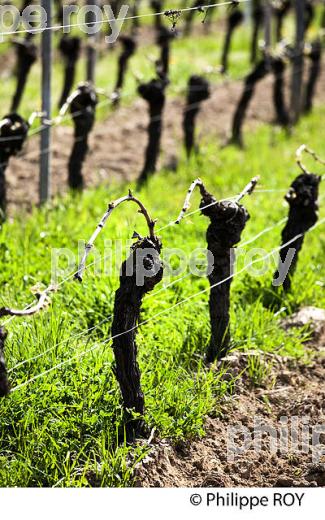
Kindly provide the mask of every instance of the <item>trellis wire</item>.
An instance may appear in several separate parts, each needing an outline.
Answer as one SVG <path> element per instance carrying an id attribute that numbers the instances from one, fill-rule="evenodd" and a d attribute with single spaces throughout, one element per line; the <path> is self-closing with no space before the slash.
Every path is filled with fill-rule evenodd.
<path id="1" fill-rule="evenodd" d="M 242 247 L 247 244 L 254 242 L 258 238 L 267 232 L 272 230 L 280 225 L 286 221 L 287 216 L 276 223 L 274 225 L 264 229 L 251 239 L 239 245 Z M 70 279 L 74 277 L 78 273 L 78 269 L 75 271 L 70 273 L 58 284 L 56 284 L 56 290 L 60 287 Z M 183 219 L 187 218 L 200 211 L 217 203 L 217 201 L 198 209 L 188 213 L 184 215 Z M 109 254 L 86 265 L 85 270 L 89 269 L 89 268 L 97 263 L 105 260 L 111 256 Z M 157 233 L 170 226 L 175 225 L 174 220 L 166 225 L 160 228 L 156 231 Z M 11 316 L 10 318 L 1 324 L 2 327 L 6 325 L 13 320 L 17 316 Z M 35 303 L 35 299 L 34 301 L 24 307 L 24 311 L 27 309 Z M 233 200 L 236 196 L 235 194 L 234 196 L 222 200 L 220 201 Z M 49 292 L 51 288 L 51 284 L 42 292 Z M 323 200 L 325 195 L 322 195 L 319 199 L 319 201 Z M 157 292 L 161 292 L 160 288 Z M 148 298 L 154 294 L 153 292 Z M 257 191 L 253 193 L 259 193 Z M 180 280 L 186 277 L 184 276 Z"/>
<path id="2" fill-rule="evenodd" d="M 225 80 L 219 83 L 214 84 L 212 89 L 212 94 L 216 93 L 220 88 L 230 83 L 239 82 L 244 81 L 250 71 L 247 71 L 243 76 L 237 77 L 232 77 L 228 76 Z M 79 110 L 72 113 L 68 113 L 63 116 L 58 115 L 51 120 L 51 126 L 59 126 L 62 122 L 71 120 L 72 118 L 81 114 L 83 110 Z M 41 125 L 37 127 L 29 132 L 28 137 L 30 137 L 41 132 L 48 125 Z M 183 91 L 187 88 L 187 84 L 178 87 L 170 90 L 173 94 L 178 94 Z M 100 108 L 107 105 L 113 103 L 113 100 L 109 98 L 98 103 L 96 108 Z M 0 142 L 4 142 L 22 138 L 19 136 L 15 136 L 11 137 L 0 137 Z M 128 97 L 133 95 L 134 91 L 126 93 L 121 93 L 120 97 Z M 187 108 L 195 108 L 199 103 L 193 103 Z M 162 116 L 157 116 L 152 120 L 160 120 Z M 107 96 L 110 96 L 111 94 L 108 93 Z M 20 154 L 19 157 L 23 157 Z M 298 70 L 295 72 L 299 72 Z"/>
<path id="3" fill-rule="evenodd" d="M 71 336 L 65 340 L 54 346 L 37 355 L 20 362 L 7 371 L 9 373 L 18 368 L 28 363 L 38 359 L 42 357 L 46 354 L 52 351 L 70 340 L 71 341 L 77 337 L 83 337 L 91 331 L 99 327 L 104 323 L 110 320 L 113 315 L 110 315 L 102 320 L 96 325 L 92 327 Z M 287 220 L 287 216 L 273 225 L 266 228 L 253 237 L 249 240 L 239 245 L 239 247 L 243 247 L 257 240 L 261 236 L 266 233 L 274 229 L 285 222 Z M 166 290 L 177 283 L 178 283 L 191 275 L 190 272 L 169 283 L 163 287 L 152 293 L 147 296 L 147 300 Z M 86 268 L 88 269 L 92 264 L 89 264 Z M 184 219 L 189 215 L 184 215 Z M 103 259 L 99 259 L 101 260 L 105 259 L 105 256 Z"/>
<path id="4" fill-rule="evenodd" d="M 18 385 L 11 390 L 12 393 L 26 386 L 40 378 L 65 365 L 93 351 L 97 348 L 111 341 L 116 338 L 131 332 L 143 325 L 154 320 L 158 317 L 192 299 L 208 291 L 212 288 L 220 285 L 224 283 L 245 271 L 253 265 L 266 259 L 275 253 L 286 247 L 304 235 L 300 233 L 290 240 L 281 246 L 275 248 L 263 257 L 253 260 L 243 268 L 224 279 L 209 287 L 191 295 L 177 303 L 157 313 L 153 316 L 143 321 L 139 324 L 121 333 L 111 337 L 100 343 L 95 344 L 89 349 L 78 354 L 67 360 L 65 360 L 43 372 Z M 324 223 L 325 223 L 325 218 L 323 218 L 309 230 L 306 234 L 315 229 Z"/>
<path id="5" fill-rule="evenodd" d="M 161 16 L 165 15 L 168 16 L 168 12 L 172 12 L 173 11 L 179 13 L 202 9 L 208 9 L 230 5 L 234 5 L 251 2 L 251 0 L 231 0 L 229 1 L 207 5 L 206 5 L 177 9 L 179 8 L 174 9 L 172 8 L 160 12 L 156 12 L 144 13 L 139 15 L 127 16 L 123 18 L 104 19 L 95 21 L 62 25 L 58 25 L 41 28 L 37 28 L 26 30 L 9 31 L 0 33 L 1 37 L 10 35 L 31 33 L 35 34 L 50 30 L 55 31 L 63 29 L 73 28 L 78 27 L 84 27 L 88 25 L 94 26 L 95 25 L 108 23 L 113 22 L 121 21 L 123 22 L 129 20 L 155 16 Z"/>
<path id="6" fill-rule="evenodd" d="M 18 363 L 13 367 L 8 370 L 8 374 L 20 367 L 26 364 L 36 360 L 56 349 L 62 345 L 77 338 L 81 337 L 87 334 L 110 320 L 113 316 L 113 314 L 110 315 L 102 320 L 97 324 L 85 330 L 70 336 L 64 340 L 40 353 L 32 357 L 22 361 Z"/>

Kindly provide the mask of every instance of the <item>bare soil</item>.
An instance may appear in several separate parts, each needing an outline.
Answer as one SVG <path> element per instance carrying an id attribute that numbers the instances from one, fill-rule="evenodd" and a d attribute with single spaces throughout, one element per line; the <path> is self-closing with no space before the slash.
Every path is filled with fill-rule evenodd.
<path id="1" fill-rule="evenodd" d="M 221 404 L 219 417 L 208 417 L 206 421 L 205 437 L 173 444 L 166 440 L 155 440 L 149 454 L 136 470 L 136 485 L 140 487 L 308 487 L 325 486 L 325 437 L 324 430 L 320 437 L 322 456 L 313 456 L 307 443 L 302 453 L 302 437 L 303 417 L 309 429 L 308 442 L 311 438 L 311 428 L 318 424 L 325 425 L 325 327 L 311 346 L 307 347 L 317 351 L 317 357 L 309 364 L 303 364 L 293 360 L 277 356 L 271 356 L 273 367 L 271 376 L 275 386 L 254 387 L 246 372 L 238 378 L 234 394 L 225 399 Z M 243 446 L 243 435 L 238 428 L 242 425 L 253 439 L 256 421 L 260 421 L 264 428 L 273 428 L 279 437 L 283 417 L 288 418 L 288 449 L 279 444 L 271 451 L 269 434 L 262 435 L 260 451 L 254 450 L 253 444 L 249 442 L 246 450 L 234 455 L 232 460 L 227 455 L 227 442 L 229 428 L 237 428 L 236 444 L 239 448 Z M 228 357 L 226 362 L 230 376 L 239 375 L 247 365 L 244 354 L 237 353 Z M 296 449 L 292 443 L 295 434 L 299 437 Z M 299 416 L 296 424 L 294 416 Z"/>
<path id="2" fill-rule="evenodd" d="M 119 181 L 135 180 L 141 170 L 147 139 L 146 129 L 148 121 L 146 102 L 137 98 L 130 106 L 122 106 L 110 115 L 106 121 L 97 123 L 90 137 L 90 150 L 84 166 L 84 175 L 86 186 L 93 186 Z M 243 88 L 243 82 L 235 81 L 213 87 L 211 98 L 204 103 L 198 121 L 198 137 L 200 142 L 204 141 L 203 137 L 215 138 L 225 143 L 230 130 L 233 113 Z M 29 139 L 21 157 L 12 158 L 7 173 L 9 202 L 13 208 L 24 206 L 28 208 L 38 201 L 39 163 L 39 138 L 36 136 Z M 181 152 L 183 99 L 168 97 L 164 113 L 164 123 L 160 166 L 175 164 Z M 51 182 L 53 195 L 67 191 L 67 164 L 73 141 L 73 127 L 59 126 L 53 129 L 53 143 L 52 178 Z M 256 93 L 249 108 L 244 130 L 249 131 L 261 122 L 272 123 L 274 116 L 272 101 L 272 77 L 266 77 L 257 87 Z M 323 104 L 325 100 L 325 67 L 318 83 L 315 105 Z"/>

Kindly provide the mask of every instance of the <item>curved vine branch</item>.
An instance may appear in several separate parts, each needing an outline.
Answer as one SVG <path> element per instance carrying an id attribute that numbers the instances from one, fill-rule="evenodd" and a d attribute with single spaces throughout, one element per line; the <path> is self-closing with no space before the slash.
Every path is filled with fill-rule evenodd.
<path id="1" fill-rule="evenodd" d="M 48 296 L 48 292 L 55 290 L 54 286 L 50 286 L 43 291 L 43 292 L 36 294 L 38 301 L 36 304 L 25 309 L 14 309 L 6 307 L 0 308 L 0 317 L 7 316 L 29 316 L 37 313 L 46 307 L 51 302 Z"/>
<path id="2" fill-rule="evenodd" d="M 183 218 L 186 212 L 190 206 L 190 200 L 196 186 L 199 187 L 202 198 L 207 197 L 208 193 L 201 179 L 197 177 L 191 184 L 189 188 L 184 202 L 183 207 L 178 217 L 174 223 L 178 225 Z M 245 187 L 239 195 L 235 197 L 234 202 L 238 204 L 244 196 L 249 195 L 253 192 L 260 178 L 259 176 L 255 176 Z"/>
<path id="3" fill-rule="evenodd" d="M 304 144 L 302 144 L 296 151 L 296 161 L 298 165 L 303 172 L 304 173 L 309 174 L 312 172 L 309 172 L 302 162 L 302 155 L 304 152 L 307 153 L 312 156 L 315 161 L 321 163 L 319 164 L 325 165 L 325 161 L 318 156 L 313 150 L 309 148 Z"/>
<path id="4" fill-rule="evenodd" d="M 247 195 L 251 195 L 260 179 L 260 177 L 258 176 L 256 176 L 251 179 L 251 180 L 245 187 L 239 195 L 235 198 L 234 202 L 237 203 L 243 198 Z"/>
<path id="5" fill-rule="evenodd" d="M 206 192 L 204 185 L 201 179 L 197 177 L 191 184 L 187 192 L 187 194 L 181 211 L 178 217 L 175 222 L 175 224 L 179 224 L 183 218 L 187 210 L 189 209 L 190 205 L 190 200 L 193 193 L 196 187 L 198 186 L 200 190 L 200 192 L 202 196 L 203 197 Z"/>
<path id="6" fill-rule="evenodd" d="M 81 282 L 86 263 L 87 258 L 92 248 L 97 237 L 103 228 L 106 222 L 110 216 L 114 209 L 124 202 L 130 201 L 135 203 L 140 207 L 139 213 L 143 214 L 147 224 L 149 232 L 149 236 L 151 240 L 156 240 L 154 232 L 155 221 L 151 219 L 151 218 L 147 210 L 143 204 L 140 200 L 133 196 L 131 190 L 129 190 L 129 194 L 116 200 L 109 203 L 107 210 L 104 214 L 86 245 L 85 246 L 85 250 L 82 258 L 79 264 L 77 273 L 75 274 L 75 278 Z"/>

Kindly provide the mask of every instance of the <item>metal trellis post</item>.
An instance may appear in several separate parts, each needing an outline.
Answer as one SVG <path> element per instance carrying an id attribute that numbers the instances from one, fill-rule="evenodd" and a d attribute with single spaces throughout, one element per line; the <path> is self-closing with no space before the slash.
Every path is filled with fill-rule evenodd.
<path id="1" fill-rule="evenodd" d="M 49 199 L 50 195 L 51 163 L 51 130 L 49 122 L 51 118 L 51 78 L 52 56 L 52 30 L 44 30 L 42 33 L 41 50 L 42 68 L 42 113 L 42 126 L 40 142 L 40 176 L 39 193 L 40 203 L 43 203 Z M 41 5 L 47 14 L 47 27 L 51 26 L 52 16 L 52 0 L 41 0 Z"/>
<path id="2" fill-rule="evenodd" d="M 305 19 L 305 0 L 295 0 L 294 5 L 295 10 L 296 26 L 295 47 L 294 51 L 291 86 L 291 120 L 294 125 L 298 121 L 301 110 L 302 83 L 303 75 L 303 67 L 304 59 L 303 55 L 304 45 Z"/>

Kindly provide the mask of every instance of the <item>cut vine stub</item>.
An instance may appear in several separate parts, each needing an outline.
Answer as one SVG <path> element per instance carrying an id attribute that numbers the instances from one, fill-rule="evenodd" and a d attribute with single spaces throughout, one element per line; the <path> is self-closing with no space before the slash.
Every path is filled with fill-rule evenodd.
<path id="1" fill-rule="evenodd" d="M 95 112 L 98 99 L 95 89 L 91 84 L 81 84 L 77 90 L 77 94 L 73 99 L 70 105 L 70 110 L 75 127 L 74 132 L 74 142 L 68 165 L 68 183 L 70 188 L 76 190 L 82 190 L 83 184 L 82 167 L 88 151 L 88 138 L 95 121 Z"/>
<path id="2" fill-rule="evenodd" d="M 3 397 L 9 394 L 10 388 L 8 380 L 6 365 L 4 356 L 5 340 L 7 336 L 7 332 L 1 327 L 0 328 L 0 397 Z"/>
<path id="3" fill-rule="evenodd" d="M 275 280 L 284 278 L 282 286 L 285 292 L 291 289 L 292 277 L 296 268 L 299 253 L 303 244 L 305 233 L 318 221 L 318 194 L 321 177 L 317 175 L 309 173 L 303 173 L 296 177 L 291 186 L 285 198 L 289 205 L 289 213 L 287 222 L 282 232 L 282 245 L 283 245 L 298 236 L 298 238 L 280 250 L 280 256 L 281 262 L 274 276 L 273 285 L 277 286 Z M 289 249 L 294 249 L 294 254 L 289 269 L 285 277 L 282 271 L 285 267 L 285 262 Z"/>
<path id="4" fill-rule="evenodd" d="M 240 204 L 229 201 L 218 202 L 209 192 L 203 193 L 200 206 L 202 209 L 202 214 L 208 217 L 210 220 L 206 235 L 208 250 L 212 255 L 213 261 L 213 265 L 209 264 L 209 272 L 208 277 L 211 288 L 210 290 L 209 305 L 211 328 L 211 338 L 206 357 L 206 362 L 212 362 L 225 356 L 229 350 L 230 344 L 230 332 L 229 328 L 230 316 L 229 312 L 230 308 L 230 289 L 234 265 L 234 256 L 232 248 L 240 241 L 242 231 L 245 227 L 246 223 L 250 217 L 246 209 Z"/>
<path id="5" fill-rule="evenodd" d="M 147 237 L 139 239 L 132 247 L 130 255 L 122 264 L 120 276 L 120 288 L 115 292 L 114 315 L 112 326 L 113 345 L 116 367 L 116 375 L 122 395 L 125 414 L 125 429 L 128 440 L 147 434 L 147 429 L 143 418 L 144 412 L 144 396 L 141 388 L 140 373 L 137 357 L 137 351 L 136 336 L 143 297 L 155 287 L 161 280 L 163 276 L 163 269 L 160 254 L 162 246 L 158 238 L 151 239 Z"/>
<path id="6" fill-rule="evenodd" d="M 156 165 L 159 155 L 162 126 L 162 115 L 165 103 L 165 89 L 168 84 L 168 80 L 159 78 L 161 79 L 154 79 L 147 83 L 139 85 L 138 90 L 140 96 L 148 102 L 149 108 L 149 115 L 150 119 L 148 127 L 148 143 L 146 148 L 144 165 L 139 177 L 138 182 L 139 186 L 147 181 L 149 175 L 156 171 Z"/>
<path id="7" fill-rule="evenodd" d="M 193 150 L 198 151 L 198 148 L 195 144 L 195 131 L 196 119 L 199 112 L 201 103 L 210 97 L 210 89 L 208 81 L 200 76 L 194 75 L 190 77 L 188 84 L 187 98 L 183 116 L 183 126 L 185 147 L 187 156 L 189 158 Z"/>
<path id="8" fill-rule="evenodd" d="M 5 116 L 1 122 L 0 131 L 0 208 L 3 217 L 5 213 L 7 201 L 6 192 L 6 185 L 5 172 L 9 163 L 10 157 L 15 156 L 22 148 L 27 137 L 30 126 L 28 122 L 16 113 L 12 113 Z"/>

